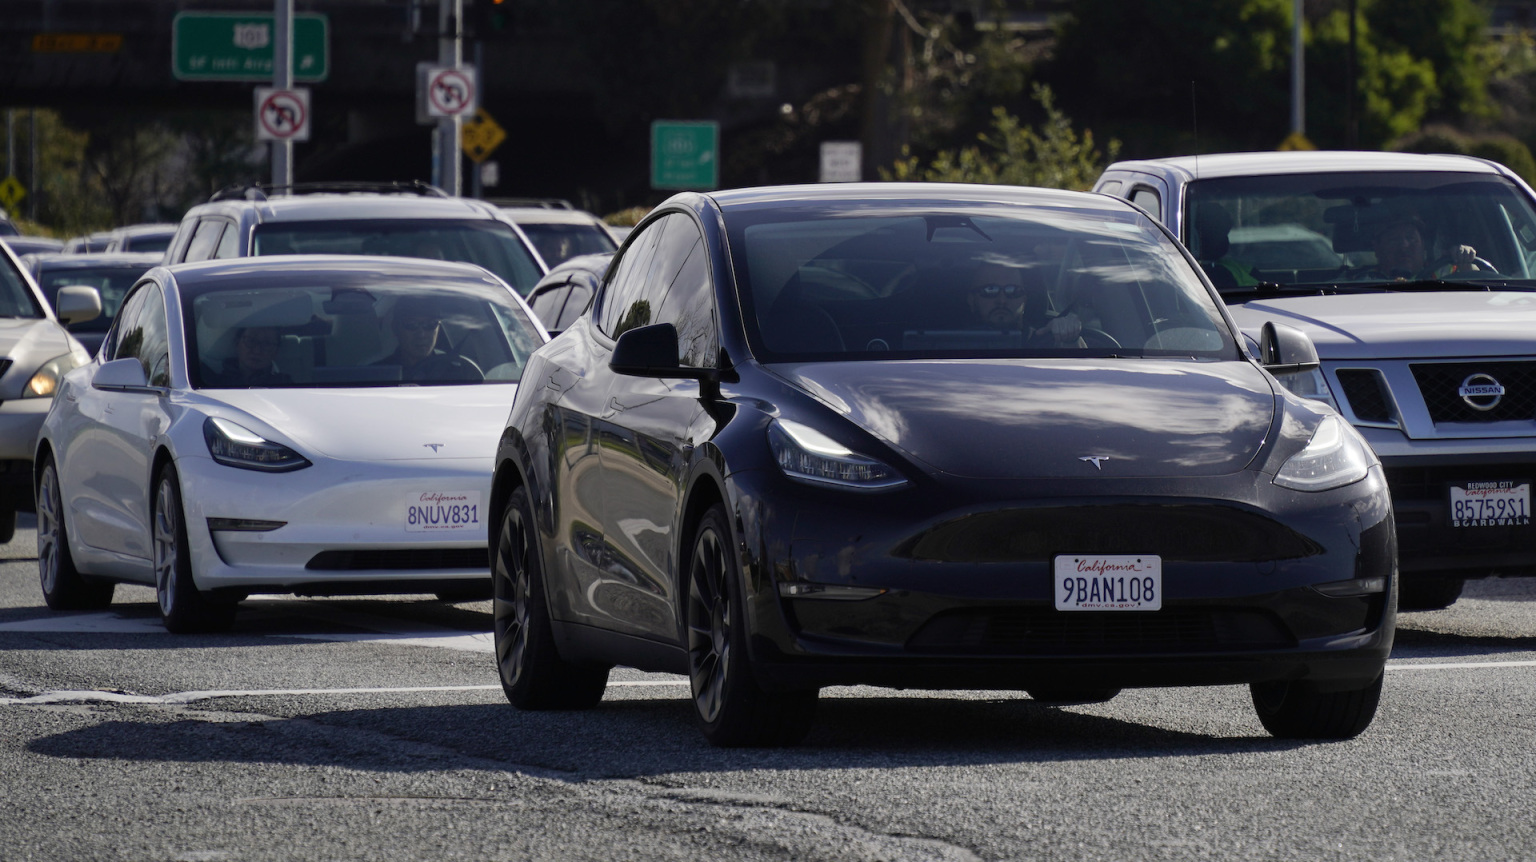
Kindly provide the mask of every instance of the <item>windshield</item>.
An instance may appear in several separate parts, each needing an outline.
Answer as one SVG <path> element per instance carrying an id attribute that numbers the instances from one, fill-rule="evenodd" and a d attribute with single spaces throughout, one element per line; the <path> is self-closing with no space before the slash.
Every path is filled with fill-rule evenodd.
<path id="1" fill-rule="evenodd" d="M 121 244 L 121 250 L 136 252 L 163 252 L 167 250 L 170 244 L 173 234 L 165 235 L 149 235 L 125 237 Z"/>
<path id="2" fill-rule="evenodd" d="M 727 225 L 753 351 L 766 361 L 1035 356 L 1167 356 L 1237 359 L 1236 344 L 1215 302 L 1175 243 L 1141 213 L 923 202 L 879 207 L 844 202 L 728 214 Z"/>
<path id="3" fill-rule="evenodd" d="M 399 280 L 365 284 L 258 287 L 239 285 L 226 289 L 204 289 L 192 298 L 185 323 L 189 353 L 197 359 L 188 370 L 195 388 L 290 388 L 516 383 L 529 356 L 543 341 L 534 323 L 500 286 L 477 282 L 423 284 Z"/>
<path id="4" fill-rule="evenodd" d="M 291 222 L 261 224 L 255 228 L 252 255 L 318 254 L 381 255 L 437 259 L 472 263 L 486 268 L 525 295 L 543 275 L 530 252 L 508 224 L 488 219 L 392 220 Z"/>
<path id="5" fill-rule="evenodd" d="M 0 252 L 0 318 L 40 318 L 45 316 L 20 272 L 16 268 L 9 255 Z"/>
<path id="6" fill-rule="evenodd" d="M 523 222 L 518 225 L 534 245 L 545 262 L 551 268 L 575 256 L 596 253 L 608 253 L 616 250 L 617 246 L 605 230 L 594 224 L 527 223 Z"/>
<path id="7" fill-rule="evenodd" d="M 1536 215 L 1527 196 L 1508 180 L 1495 175 L 1443 172 L 1361 172 L 1222 178 L 1191 182 L 1185 204 L 1187 244 L 1219 289 L 1241 288 L 1267 282 L 1284 285 L 1371 284 L 1440 279 L 1495 280 L 1528 279 L 1536 269 Z"/>
<path id="8" fill-rule="evenodd" d="M 49 303 L 56 308 L 59 289 L 65 286 L 87 286 L 96 288 L 101 297 L 102 311 L 100 316 L 91 320 L 69 324 L 67 328 L 72 332 L 107 332 L 127 292 L 152 264 L 122 266 L 98 266 L 82 268 L 43 269 L 35 276 Z"/>

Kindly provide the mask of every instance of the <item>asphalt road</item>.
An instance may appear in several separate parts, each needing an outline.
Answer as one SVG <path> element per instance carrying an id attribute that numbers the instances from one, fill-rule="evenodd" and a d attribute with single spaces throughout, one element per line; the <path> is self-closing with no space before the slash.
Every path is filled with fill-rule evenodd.
<path id="1" fill-rule="evenodd" d="M 148 588 L 121 588 L 109 613 L 53 614 L 38 592 L 33 532 L 24 528 L 0 556 L 0 860 L 182 860 L 723 859 L 1466 860 L 1536 859 L 1536 581 L 1480 581 L 1449 611 L 1403 615 L 1378 719 L 1358 740 L 1323 745 L 1269 739 L 1253 715 L 1245 687 L 1130 691 L 1104 705 L 1044 709 L 1021 695 L 973 692 L 901 693 L 863 687 L 824 691 L 817 726 L 803 747 L 725 752 L 710 748 L 695 730 L 682 679 L 618 669 L 601 708 L 586 713 L 520 713 L 504 702 L 489 653 L 489 603 L 451 605 L 423 600 L 251 600 L 230 635 L 178 637 L 163 632 Z"/>

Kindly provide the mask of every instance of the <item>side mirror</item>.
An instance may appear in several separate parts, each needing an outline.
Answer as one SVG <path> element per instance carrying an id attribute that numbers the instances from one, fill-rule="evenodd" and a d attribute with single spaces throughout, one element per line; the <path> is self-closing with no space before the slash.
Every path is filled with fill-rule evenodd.
<path id="1" fill-rule="evenodd" d="M 678 340 L 675 327 L 668 322 L 630 329 L 619 336 L 609 363 L 610 369 L 619 374 L 644 377 L 705 379 L 713 374 L 713 369 L 683 367 L 678 361 Z"/>
<path id="2" fill-rule="evenodd" d="M 93 388 L 106 391 L 150 393 L 159 394 L 161 389 L 149 385 L 142 363 L 136 358 L 126 358 L 106 362 L 97 370 L 92 380 Z"/>
<path id="3" fill-rule="evenodd" d="M 1299 329 L 1270 321 L 1263 324 L 1259 345 L 1259 359 L 1261 364 L 1274 375 L 1312 371 L 1319 367 L 1319 360 L 1315 346 L 1304 332 Z"/>
<path id="4" fill-rule="evenodd" d="M 102 303 L 99 291 L 95 287 L 77 285 L 60 287 L 55 300 L 57 318 L 67 324 L 79 323 L 95 319 L 101 315 Z"/>

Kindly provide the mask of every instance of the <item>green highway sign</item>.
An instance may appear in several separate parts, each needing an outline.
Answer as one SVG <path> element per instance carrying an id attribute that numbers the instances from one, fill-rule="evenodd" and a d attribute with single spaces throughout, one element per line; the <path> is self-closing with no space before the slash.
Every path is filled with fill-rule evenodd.
<path id="1" fill-rule="evenodd" d="M 180 80 L 205 81 L 270 81 L 273 76 L 274 14 L 259 12 L 180 12 L 173 19 L 173 76 Z M 293 18 L 293 77 L 298 82 L 322 82 L 328 75 L 328 18 L 321 13 L 299 13 Z"/>
<path id="2" fill-rule="evenodd" d="M 655 189 L 680 190 L 710 190 L 718 187 L 719 168 L 719 124 L 712 121 L 654 121 L 652 125 L 652 157 L 651 186 Z"/>

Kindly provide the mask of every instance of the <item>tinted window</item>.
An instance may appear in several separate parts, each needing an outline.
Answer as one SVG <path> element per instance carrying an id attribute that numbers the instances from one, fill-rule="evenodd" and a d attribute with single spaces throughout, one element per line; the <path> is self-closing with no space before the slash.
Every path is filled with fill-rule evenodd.
<path id="1" fill-rule="evenodd" d="M 614 251 L 617 247 L 607 232 L 598 224 L 521 223 L 519 227 L 534 245 L 548 266 L 553 267 L 575 256 L 593 253 L 605 253 Z"/>
<path id="2" fill-rule="evenodd" d="M 92 320 L 70 324 L 67 328 L 72 332 L 106 332 L 115 318 L 127 293 L 139 277 L 147 271 L 148 265 L 104 266 L 84 268 L 43 269 L 38 275 L 37 279 L 48 301 L 55 306 L 59 289 L 64 286 L 88 286 L 96 288 L 102 299 L 102 315 Z"/>
<path id="3" fill-rule="evenodd" d="M 221 219 L 205 219 L 199 223 L 187 249 L 182 261 L 191 262 L 200 261 L 209 259 L 217 245 L 225 224 Z"/>
<path id="4" fill-rule="evenodd" d="M 0 253 L 0 317 L 23 318 L 38 318 L 44 316 L 43 309 L 39 307 L 34 295 L 19 270 L 16 269 L 9 256 Z"/>
<path id="5" fill-rule="evenodd" d="M 395 219 L 387 220 L 336 220 L 261 224 L 254 229 L 252 255 L 307 254 L 353 254 L 416 257 L 466 262 L 482 266 L 512 285 L 520 294 L 527 295 L 542 276 L 538 263 L 509 225 L 489 219 L 436 219 L 416 221 Z"/>
<path id="6" fill-rule="evenodd" d="M 133 357 L 139 359 L 150 385 L 169 386 L 168 329 L 159 285 L 150 284 L 138 293 L 142 298 L 142 303 L 124 331 L 118 344 L 114 358 L 121 359 Z"/>
<path id="7" fill-rule="evenodd" d="M 713 286 L 702 236 L 691 220 L 678 215 L 661 242 L 652 276 L 657 295 L 662 297 L 655 323 L 673 323 L 678 333 L 680 364 L 692 367 L 713 367 L 718 354 L 718 340 L 715 323 Z M 667 251 L 667 263 L 663 265 L 663 250 Z"/>
<path id="8" fill-rule="evenodd" d="M 240 233 L 237 227 L 232 224 L 223 232 L 213 257 L 217 259 L 228 259 L 240 256 L 239 242 Z"/>
<path id="9" fill-rule="evenodd" d="M 104 362 L 125 357 L 121 349 L 126 333 L 134 328 L 136 318 L 143 308 L 146 297 L 152 293 L 151 286 L 147 285 L 129 295 L 117 317 L 115 325 L 100 350 L 100 356 Z M 134 350 L 139 342 L 136 339 Z"/>
<path id="10" fill-rule="evenodd" d="M 1155 216 L 1161 216 L 1161 204 L 1160 195 L 1153 189 L 1143 186 L 1133 190 L 1130 197 L 1131 202 L 1141 207 L 1149 213 Z"/>
<path id="11" fill-rule="evenodd" d="M 673 216 L 669 215 L 650 223 L 630 244 L 619 260 L 616 268 L 611 269 L 611 276 L 602 293 L 600 329 L 615 339 L 626 329 L 650 323 L 650 307 L 637 305 L 638 293 L 643 287 L 660 238 L 667 223 Z"/>

